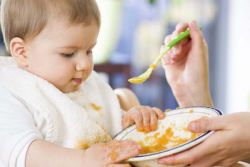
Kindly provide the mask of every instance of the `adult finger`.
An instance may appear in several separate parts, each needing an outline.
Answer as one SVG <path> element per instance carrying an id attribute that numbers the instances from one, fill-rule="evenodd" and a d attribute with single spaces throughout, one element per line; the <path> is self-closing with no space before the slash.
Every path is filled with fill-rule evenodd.
<path id="1" fill-rule="evenodd" d="M 191 42 L 184 41 L 182 42 L 186 42 L 185 43 L 178 45 L 172 48 L 173 50 L 170 55 L 170 62 L 173 61 L 171 62 L 175 61 L 173 62 L 178 62 L 182 60 L 184 60 L 184 59 L 187 55 L 191 48 Z"/>
<path id="2" fill-rule="evenodd" d="M 188 27 L 188 23 L 186 22 L 182 23 L 178 23 L 176 27 L 176 31 L 178 32 L 182 32 L 183 31 Z"/>
<path id="3" fill-rule="evenodd" d="M 171 57 L 172 53 L 169 52 L 171 51 L 167 52 L 168 53 L 164 56 L 163 57 L 162 59 L 163 65 L 169 65 L 171 62 Z M 163 47 L 165 47 L 164 45 Z"/>
<path id="4" fill-rule="evenodd" d="M 211 141 L 209 137 L 207 140 L 200 144 L 192 148 L 191 149 L 178 154 L 159 159 L 159 163 L 163 164 L 172 165 L 188 164 L 192 164 L 201 159 L 208 157 L 208 155 L 214 154 L 215 149 L 218 147 L 218 142 L 215 142 L 214 143 L 215 139 L 212 140 Z M 220 139 L 221 135 L 220 137 L 221 134 L 219 134 L 217 138 Z M 215 136 L 210 136 L 213 137 Z"/>
<path id="5" fill-rule="evenodd" d="M 195 50 L 200 50 L 200 49 L 203 45 L 204 40 L 200 29 L 197 25 L 198 24 L 194 21 L 192 21 L 189 25 L 190 30 L 190 34 L 192 41 L 192 43 L 195 43 L 191 46 L 193 46 Z"/>
<path id="6" fill-rule="evenodd" d="M 189 38 L 187 39 L 183 39 L 185 40 L 180 41 L 180 43 L 172 48 L 168 53 L 168 54 L 166 55 L 170 57 L 164 57 L 163 61 L 165 59 L 167 64 L 171 64 L 175 61 L 182 60 L 183 58 L 186 54 L 185 54 L 182 52 L 186 45 L 190 43 L 191 43 Z M 176 29 L 173 34 L 171 38 L 172 39 L 174 39 L 178 34 L 182 32 L 186 29 L 187 29 L 188 25 L 187 23 L 181 23 L 176 26 Z"/>
<path id="7" fill-rule="evenodd" d="M 165 38 L 164 42 L 164 46 L 162 47 L 166 47 L 166 46 L 171 40 L 171 35 L 169 35 Z"/>
<path id="8" fill-rule="evenodd" d="M 188 126 L 188 130 L 192 131 L 193 132 L 198 133 L 205 132 L 210 130 L 215 131 L 225 129 L 227 129 L 227 122 L 225 118 L 226 117 L 220 116 L 216 117 L 208 118 L 202 118 L 191 122 Z"/>
<path id="9" fill-rule="evenodd" d="M 167 36 L 164 41 L 164 45 L 166 45 L 180 33 L 184 31 L 188 26 L 188 24 L 186 23 L 181 23 L 177 24 L 177 25 L 174 32 L 170 35 Z"/>
<path id="10" fill-rule="evenodd" d="M 180 62 L 181 60 L 185 60 L 184 59 L 190 50 L 191 46 L 191 42 L 187 42 L 189 43 L 185 43 L 185 45 L 181 46 L 177 46 L 172 49 L 175 49 L 175 54 L 170 55 L 171 59 L 170 58 L 170 63 L 173 62 Z"/>
<path id="11" fill-rule="evenodd" d="M 166 65 L 170 63 L 171 56 L 173 53 L 172 54 L 171 50 L 167 52 L 166 55 L 163 56 L 162 60 L 163 64 L 167 64 Z M 160 53 L 162 53 L 166 48 L 168 44 L 171 40 L 172 39 L 172 35 L 168 35 L 165 39 L 164 41 L 164 45 L 161 46 Z"/>
<path id="12" fill-rule="evenodd" d="M 188 28 L 188 23 L 181 23 L 177 24 L 177 25 L 174 32 L 173 33 L 173 37 L 175 37 L 180 33 L 184 31 Z"/>

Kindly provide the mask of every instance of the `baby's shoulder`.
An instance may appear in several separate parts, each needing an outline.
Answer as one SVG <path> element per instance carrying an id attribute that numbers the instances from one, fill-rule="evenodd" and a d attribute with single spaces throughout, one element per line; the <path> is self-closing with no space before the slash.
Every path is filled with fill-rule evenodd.
<path id="1" fill-rule="evenodd" d="M 3 66 L 17 66 L 15 61 L 13 57 L 9 56 L 0 56 L 0 64 L 1 68 Z"/>
<path id="2" fill-rule="evenodd" d="M 18 109 L 25 108 L 25 104 L 23 103 L 22 102 L 19 98 L 14 95 L 11 91 L 0 84 L 0 110 L 5 109 L 9 110 L 15 108 L 20 108 Z"/>
<path id="3" fill-rule="evenodd" d="M 11 98 L 15 98 L 14 97 L 8 89 L 1 85 L 1 82 L 0 85 L 0 100 L 2 104 L 2 100 Z"/>

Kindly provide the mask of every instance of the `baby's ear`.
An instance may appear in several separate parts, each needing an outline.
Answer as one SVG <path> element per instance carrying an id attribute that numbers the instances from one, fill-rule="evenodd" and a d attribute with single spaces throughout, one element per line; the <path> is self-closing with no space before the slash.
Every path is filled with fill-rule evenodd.
<path id="1" fill-rule="evenodd" d="M 18 66 L 23 67 L 27 67 L 28 65 L 28 59 L 26 53 L 25 47 L 25 43 L 24 40 L 18 37 L 13 38 L 10 42 L 10 52 L 12 56 L 13 56 L 16 61 L 18 65 Z"/>

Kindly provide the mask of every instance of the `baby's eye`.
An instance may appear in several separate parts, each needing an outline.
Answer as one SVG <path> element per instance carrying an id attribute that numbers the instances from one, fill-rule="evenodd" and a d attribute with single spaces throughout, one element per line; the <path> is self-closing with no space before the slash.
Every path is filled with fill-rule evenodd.
<path id="1" fill-rule="evenodd" d="M 72 53 L 61 53 L 62 56 L 68 58 L 70 58 L 74 56 L 74 52 Z"/>
<path id="2" fill-rule="evenodd" d="M 87 55 L 92 56 L 93 52 L 92 50 L 88 50 L 87 53 Z"/>

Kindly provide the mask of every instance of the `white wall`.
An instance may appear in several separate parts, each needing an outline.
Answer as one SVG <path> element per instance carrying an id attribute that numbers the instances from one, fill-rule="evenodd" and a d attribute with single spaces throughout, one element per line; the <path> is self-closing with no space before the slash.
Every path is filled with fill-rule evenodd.
<path id="1" fill-rule="evenodd" d="M 230 5 L 229 6 L 229 21 L 228 30 L 229 28 L 228 35 L 228 49 L 227 82 L 227 87 L 226 108 L 227 112 L 232 112 L 245 111 L 249 109 L 250 97 L 250 7 L 250 0 L 229 0 Z"/>

